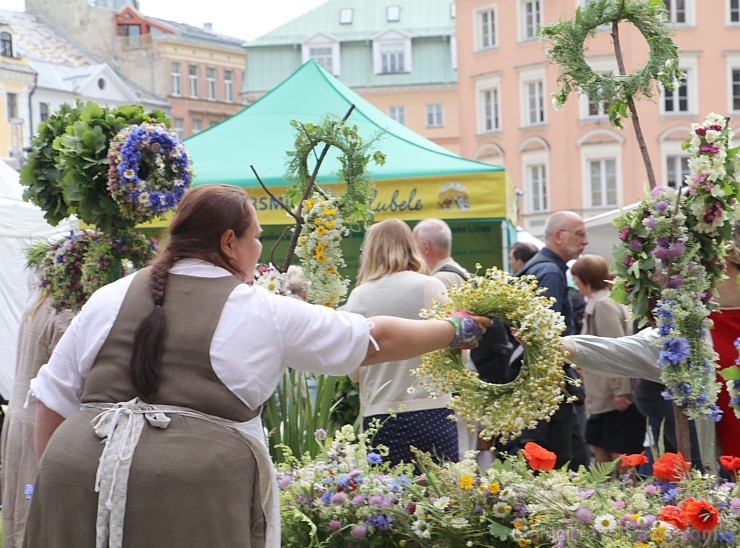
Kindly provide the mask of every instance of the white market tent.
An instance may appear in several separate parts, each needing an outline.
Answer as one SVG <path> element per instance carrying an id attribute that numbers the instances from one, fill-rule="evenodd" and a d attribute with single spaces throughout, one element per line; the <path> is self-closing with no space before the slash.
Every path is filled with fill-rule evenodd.
<path id="1" fill-rule="evenodd" d="M 25 249 L 31 244 L 40 240 L 55 238 L 70 230 L 70 224 L 64 221 L 56 227 L 50 226 L 45 220 L 41 209 L 22 200 L 23 188 L 19 182 L 19 174 L 5 162 L 0 159 L 0 265 L 0 348 L 0 394 L 8 398 L 11 392 L 15 370 L 18 333 L 22 315 L 33 295 L 32 278 L 30 274 L 25 268 Z"/>

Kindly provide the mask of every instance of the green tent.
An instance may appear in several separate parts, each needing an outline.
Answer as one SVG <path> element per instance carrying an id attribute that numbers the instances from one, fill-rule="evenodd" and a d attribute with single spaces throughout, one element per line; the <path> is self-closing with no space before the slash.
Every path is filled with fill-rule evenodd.
<path id="1" fill-rule="evenodd" d="M 353 104 L 354 109 L 347 122 L 357 126 L 360 134 L 366 140 L 382 133 L 375 147 L 387 155 L 384 166 L 369 165 L 369 169 L 378 188 L 378 194 L 371 206 L 378 220 L 392 216 L 413 223 L 424 218 L 435 217 L 447 220 L 454 232 L 453 255 L 466 267 L 473 268 L 475 262 L 501 265 L 508 243 L 516 240 L 512 222 L 516 213 L 513 187 L 506 177 L 503 168 L 465 159 L 430 141 L 391 119 L 328 73 L 316 61 L 309 61 L 257 102 L 223 122 L 186 140 L 185 144 L 194 162 L 195 184 L 222 183 L 245 187 L 254 200 L 267 240 L 271 238 L 270 227 L 275 225 L 275 235 L 288 221 L 288 217 L 260 186 L 250 166 L 254 166 L 261 179 L 274 195 L 281 196 L 288 184 L 284 178 L 287 161 L 286 151 L 292 150 L 296 134 L 290 120 L 320 124 L 328 114 L 341 120 Z M 317 182 L 327 184 L 338 183 L 336 155 L 330 152 L 321 167 Z M 357 235 L 347 243 L 348 268 L 354 267 L 352 257 L 362 235 Z"/>

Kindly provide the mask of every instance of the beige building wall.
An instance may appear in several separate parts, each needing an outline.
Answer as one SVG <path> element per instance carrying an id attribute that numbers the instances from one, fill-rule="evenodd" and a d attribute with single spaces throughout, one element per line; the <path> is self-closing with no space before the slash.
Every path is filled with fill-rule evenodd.
<path id="1" fill-rule="evenodd" d="M 460 154 L 459 131 L 460 123 L 458 115 L 459 111 L 457 90 L 454 85 L 447 86 L 436 86 L 416 87 L 411 89 L 359 88 L 353 90 L 360 95 L 383 113 L 396 119 L 420 135 L 455 153 Z M 428 107 L 437 109 L 432 105 L 442 105 L 442 126 L 435 127 L 438 121 L 433 115 L 429 120 Z M 399 109 L 403 109 L 405 120 L 398 120 Z"/>
<path id="2" fill-rule="evenodd" d="M 541 233 L 545 217 L 554 210 L 573 209 L 590 218 L 642 198 L 648 180 L 631 119 L 624 120 L 624 131 L 611 126 L 602 112 L 590 111 L 587 99 L 572 93 L 563 109 L 555 111 L 550 95 L 557 90 L 557 68 L 546 61 L 543 42 L 525 37 L 525 9 L 538 4 L 544 25 L 572 17 L 583 0 L 457 0 L 457 21 L 459 96 L 461 127 L 461 152 L 466 157 L 503 165 L 520 193 L 520 224 L 534 233 Z M 699 0 L 686 0 L 686 12 L 673 15 L 674 41 L 680 49 L 680 64 L 688 77 L 682 89 L 667 100 L 663 92 L 657 89 L 653 99 L 637 101 L 637 110 L 658 185 L 679 179 L 688 172 L 680 145 L 687 136 L 691 123 L 700 121 L 711 111 L 731 116 L 740 114 L 740 13 L 730 12 L 730 0 L 712 0 L 712 9 L 699 8 Z M 645 39 L 629 23 L 620 24 L 620 41 L 628 73 L 643 65 L 648 51 Z M 596 70 L 618 71 L 610 34 L 603 31 L 585 44 L 590 65 Z M 495 44 L 483 30 L 489 14 L 493 13 Z M 532 105 L 542 104 L 541 116 L 533 122 L 529 117 Z M 496 103 L 494 124 L 487 113 L 492 101 Z"/>

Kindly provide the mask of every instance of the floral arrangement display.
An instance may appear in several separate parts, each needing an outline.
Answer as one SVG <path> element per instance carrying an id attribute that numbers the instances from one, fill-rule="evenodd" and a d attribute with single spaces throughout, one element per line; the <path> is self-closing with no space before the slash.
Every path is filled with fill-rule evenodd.
<path id="1" fill-rule="evenodd" d="M 340 270 L 345 264 L 340 245 L 343 237 L 349 234 L 349 230 L 345 225 L 343 217 L 339 215 L 338 203 L 339 199 L 317 192 L 304 202 L 303 215 L 304 223 L 295 249 L 296 255 L 301 261 L 306 279 L 310 281 L 309 301 L 331 307 L 337 306 L 348 292 L 349 280 L 341 275 Z"/>
<path id="2" fill-rule="evenodd" d="M 118 206 L 122 216 L 138 223 L 146 222 L 154 218 L 160 218 L 175 207 L 191 184 L 193 172 L 189 155 L 179 138 L 162 123 L 153 123 L 146 122 L 125 127 L 111 141 L 108 153 L 109 168 L 107 189 Z"/>
<path id="3" fill-rule="evenodd" d="M 34 256 L 33 263 L 40 271 L 40 286 L 51 294 L 53 307 L 59 309 L 79 310 L 95 291 L 106 284 L 144 266 L 155 254 L 157 247 L 156 241 L 136 232 L 128 231 L 118 235 L 114 238 L 91 229 L 72 231 L 54 243 L 42 242 L 29 251 L 29 257 Z M 120 264 L 122 268 L 121 272 L 116 271 L 114 266 Z"/>
<path id="4" fill-rule="evenodd" d="M 550 417 L 565 398 L 572 399 L 564 391 L 565 382 L 577 382 L 567 376 L 563 364 L 564 357 L 560 337 L 565 327 L 561 316 L 552 310 L 550 300 L 542 296 L 543 289 L 537 287 L 537 279 L 531 276 L 515 277 L 494 267 L 449 290 L 450 302 L 422 312 L 423 317 L 442 319 L 456 310 L 466 310 L 478 315 L 504 320 L 511 327 L 515 329 L 524 349 L 524 358 L 520 373 L 514 381 L 506 384 L 494 384 L 481 381 L 476 372 L 468 369 L 463 364 L 460 351 L 444 349 L 424 355 L 420 366 L 412 372 L 422 378 L 420 384 L 431 392 L 460 393 L 452 398 L 450 405 L 465 422 L 481 425 L 480 438 L 490 439 L 495 436 L 512 439 L 518 437 L 523 430 L 533 428 L 539 421 Z"/>
<path id="5" fill-rule="evenodd" d="M 623 213 L 615 222 L 621 240 L 613 249 L 617 274 L 612 294 L 615 300 L 632 305 L 633 317 L 656 323 L 661 337 L 660 365 L 662 382 L 667 386 L 664 396 L 684 408 L 688 417 L 695 418 L 703 415 L 718 421 L 722 416 L 716 404 L 716 354 L 705 337 L 712 323 L 708 318 L 717 281 L 722 278 L 726 251 L 724 242 L 732 232 L 731 218 L 736 207 L 740 186 L 737 176 L 738 149 L 731 147 L 733 134 L 725 118 L 712 113 L 700 124 L 692 124 L 692 137 L 683 146 L 692 153 L 689 165 L 693 173 L 686 178 L 687 190 L 686 194 L 670 189 L 659 187 L 634 210 Z"/>
<path id="6" fill-rule="evenodd" d="M 145 112 L 142 105 L 126 105 L 113 108 L 105 107 L 92 102 L 85 103 L 77 101 L 74 106 L 64 105 L 39 127 L 39 132 L 32 140 L 33 150 L 29 156 L 29 163 L 21 170 L 21 183 L 27 187 L 24 192 L 24 198 L 44 209 L 46 219 L 53 225 L 74 213 L 84 223 L 108 234 L 135 227 L 136 222 L 127 216 L 122 215 L 119 206 L 113 199 L 108 189 L 109 160 L 108 153 L 110 142 L 122 129 L 133 124 L 168 122 L 165 114 L 160 111 Z"/>
<path id="7" fill-rule="evenodd" d="M 390 546 L 445 547 L 532 546 L 669 547 L 734 545 L 740 536 L 740 486 L 691 469 L 680 454 L 667 453 L 655 461 L 653 478 L 638 476 L 635 468 L 648 460 L 644 455 L 624 455 L 617 461 L 571 472 L 567 468 L 553 469 L 556 456 L 530 441 L 519 456 L 508 456 L 481 473 L 472 451 L 459 463 L 434 464 L 429 455 L 417 453 L 418 475 L 410 463 L 391 467 L 384 461 L 385 447 L 371 445 L 376 424 L 359 436 L 347 425 L 330 437 L 321 429 L 314 433 L 324 449 L 314 458 L 297 458 L 288 452 L 276 475 L 281 496 L 283 546 Z M 735 475 L 740 467 L 740 458 L 721 457 L 722 465 Z"/>
<path id="8" fill-rule="evenodd" d="M 555 23 L 545 27 L 540 32 L 540 36 L 549 46 L 545 52 L 548 58 L 560 68 L 558 80 L 561 89 L 553 94 L 553 102 L 556 108 L 562 107 L 572 90 L 577 90 L 587 95 L 593 101 L 597 101 L 609 106 L 608 115 L 612 125 L 622 128 L 621 119 L 627 116 L 628 102 L 635 96 L 651 97 L 655 80 L 659 81 L 664 88 L 672 90 L 685 75 L 678 69 L 678 49 L 671 39 L 671 31 L 666 25 L 666 11 L 663 2 L 636 0 L 593 0 L 578 8 L 574 20 Z M 595 36 L 598 30 L 625 21 L 634 25 L 644 37 L 650 49 L 647 62 L 633 74 L 627 75 L 602 74 L 594 71 L 584 57 L 584 43 L 587 38 Z"/>

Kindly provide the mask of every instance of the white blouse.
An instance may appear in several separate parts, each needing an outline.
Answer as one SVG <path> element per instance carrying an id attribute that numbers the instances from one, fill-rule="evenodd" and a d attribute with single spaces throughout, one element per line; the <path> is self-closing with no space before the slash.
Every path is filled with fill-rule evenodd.
<path id="1" fill-rule="evenodd" d="M 255 409 L 270 397 L 287 367 L 334 375 L 343 375 L 354 371 L 365 358 L 370 340 L 370 327 L 363 316 L 275 295 L 259 287 L 241 284 L 233 290 L 224 307 L 211 343 L 210 354 L 213 370 L 222 382 L 251 409 Z M 46 406 L 66 418 L 79 410 L 84 381 L 113 325 L 134 276 L 130 275 L 96 291 L 75 318 L 55 349 L 49 362 L 41 368 L 36 378 L 31 381 L 31 392 Z M 182 275 L 213 278 L 231 275 L 226 270 L 206 262 L 194 259 L 181 259 L 172 266 L 171 273 Z"/>

